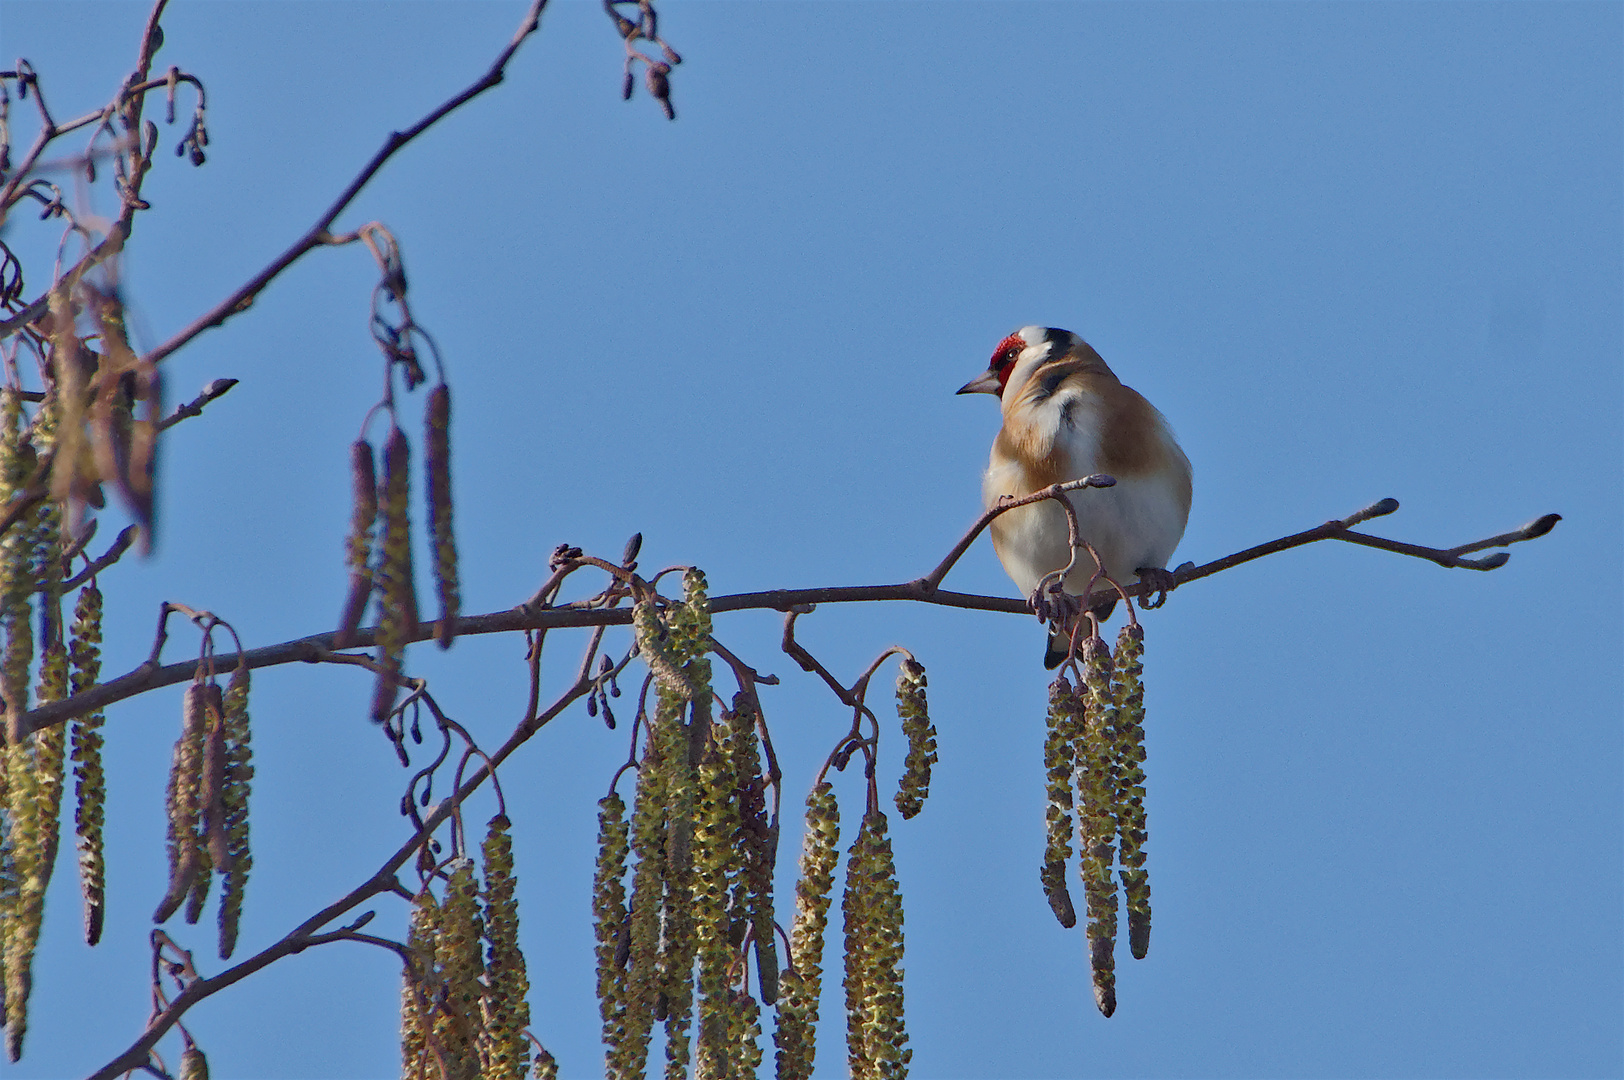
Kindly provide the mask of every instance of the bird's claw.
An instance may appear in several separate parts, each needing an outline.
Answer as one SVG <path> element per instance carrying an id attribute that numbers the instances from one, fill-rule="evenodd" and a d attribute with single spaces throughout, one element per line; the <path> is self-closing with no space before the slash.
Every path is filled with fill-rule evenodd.
<path id="1" fill-rule="evenodd" d="M 1139 605 L 1142 610 L 1158 608 L 1164 604 L 1168 596 L 1176 587 L 1178 583 L 1176 572 L 1161 568 L 1140 568 L 1136 571 L 1139 581 L 1145 590 L 1139 599 Z M 1151 598 L 1153 592 L 1155 597 Z"/>
<path id="2" fill-rule="evenodd" d="M 1080 598 L 1064 591 L 1062 583 L 1058 580 L 1047 584 L 1041 584 L 1035 589 L 1027 602 L 1041 622 L 1058 626 L 1069 626 L 1082 607 Z"/>

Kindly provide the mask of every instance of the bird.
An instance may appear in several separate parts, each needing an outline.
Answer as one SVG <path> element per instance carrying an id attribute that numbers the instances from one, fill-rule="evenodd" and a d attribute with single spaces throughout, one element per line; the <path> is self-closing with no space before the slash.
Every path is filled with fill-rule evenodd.
<path id="1" fill-rule="evenodd" d="M 1165 593 L 1175 582 L 1166 566 L 1185 532 L 1192 498 L 1192 469 L 1164 416 L 1141 395 L 1121 382 L 1095 349 L 1069 330 L 1033 325 L 1020 328 L 999 342 L 986 371 L 960 388 L 958 394 L 986 393 L 1000 397 L 1003 425 L 995 438 L 983 483 L 983 502 L 991 510 L 1007 497 L 1022 497 L 1056 484 L 1104 472 L 1115 479 L 1114 487 L 1080 489 L 1066 494 L 1076 512 L 1080 534 L 1098 553 L 1106 574 L 1125 587 L 1138 581 Z M 1078 600 L 1040 595 L 1044 577 L 1065 567 L 1071 559 L 1068 524 L 1063 510 L 1049 500 L 1007 511 L 990 522 L 993 545 L 1007 573 L 1051 626 L 1045 659 L 1047 669 L 1058 667 L 1070 654 L 1071 618 L 1082 605 Z M 1096 567 L 1085 551 L 1062 584 L 1070 598 L 1086 592 Z M 1114 598 L 1089 608 L 1102 622 L 1114 607 Z"/>

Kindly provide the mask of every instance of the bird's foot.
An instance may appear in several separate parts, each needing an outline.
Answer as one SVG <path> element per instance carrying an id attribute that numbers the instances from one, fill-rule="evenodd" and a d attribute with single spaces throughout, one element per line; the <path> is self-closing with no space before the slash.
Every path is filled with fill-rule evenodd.
<path id="1" fill-rule="evenodd" d="M 1140 609 L 1160 608 L 1178 584 L 1177 572 L 1161 568 L 1139 568 L 1136 572 L 1140 582 L 1146 590 L 1139 600 Z M 1152 593 L 1156 594 L 1152 600 Z"/>
<path id="2" fill-rule="evenodd" d="M 1058 627 L 1069 627 L 1082 608 L 1081 598 L 1064 591 L 1061 580 L 1041 584 L 1033 590 L 1028 600 L 1029 605 L 1042 622 Z"/>

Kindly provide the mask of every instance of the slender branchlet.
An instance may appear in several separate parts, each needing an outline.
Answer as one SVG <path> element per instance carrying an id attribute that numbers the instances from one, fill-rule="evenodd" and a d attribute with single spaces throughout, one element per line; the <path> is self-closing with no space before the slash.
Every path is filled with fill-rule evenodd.
<path id="1" fill-rule="evenodd" d="M 529 987 L 525 961 L 518 944 L 519 924 L 510 823 L 505 814 L 491 818 L 482 850 L 484 861 L 484 932 L 487 945 L 481 1080 L 522 1080 L 529 1065 L 529 1043 L 524 1034 L 530 1019 L 527 998 Z"/>
<path id="2" fill-rule="evenodd" d="M 796 895 L 796 910 L 792 927 L 790 969 L 782 973 L 777 1025 L 774 1036 L 778 1080 L 807 1080 L 812 1074 L 815 1052 L 815 1035 L 822 985 L 822 961 L 835 866 L 838 860 L 839 812 L 832 784 L 821 782 L 809 792 Z"/>
<path id="3" fill-rule="evenodd" d="M 895 797 L 895 805 L 905 820 L 918 815 L 929 792 L 932 766 L 938 761 L 936 729 L 929 719 L 926 695 L 927 678 L 924 666 L 910 657 L 905 657 L 900 665 L 896 687 L 897 709 L 908 744 L 903 777 Z"/>
<path id="4" fill-rule="evenodd" d="M 455 621 L 460 611 L 460 592 L 457 554 L 453 530 L 449 432 L 451 401 L 449 386 L 442 382 L 430 391 L 426 405 L 425 461 L 428 522 L 433 558 L 434 575 L 440 608 L 435 638 L 441 648 L 448 648 L 454 636 Z"/>

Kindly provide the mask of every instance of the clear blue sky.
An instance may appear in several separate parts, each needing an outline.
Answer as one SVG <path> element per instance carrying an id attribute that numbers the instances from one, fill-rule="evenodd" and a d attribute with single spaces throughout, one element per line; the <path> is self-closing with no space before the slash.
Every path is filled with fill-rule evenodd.
<path id="1" fill-rule="evenodd" d="M 1081 933 L 1057 927 L 1040 893 L 1042 634 L 1029 619 L 905 605 L 821 609 L 801 622 L 805 643 L 849 679 L 883 646 L 903 642 L 926 662 L 942 757 L 923 816 L 892 826 L 907 909 L 907 1003 L 916 1077 L 1600 1077 L 1624 1072 L 1624 741 L 1621 630 L 1624 9 L 1616 4 L 664 4 L 662 28 L 688 61 L 674 75 L 678 123 L 619 97 L 619 46 L 597 4 L 559 1 L 498 88 L 400 155 L 338 224 L 384 220 L 402 240 L 417 314 L 444 348 L 456 392 L 455 472 L 468 612 L 500 610 L 529 597 L 560 541 L 612 555 L 641 529 L 647 565 L 699 563 L 715 591 L 904 580 L 932 566 L 978 511 L 978 476 L 998 420 L 991 400 L 952 396 L 1013 327 L 1036 322 L 1075 329 L 1167 414 L 1195 466 L 1195 507 L 1177 560 L 1205 561 L 1394 495 L 1404 506 L 1380 530 L 1422 543 L 1459 544 L 1557 510 L 1565 522 L 1488 575 L 1341 545 L 1298 550 L 1193 584 L 1146 617 L 1153 945 L 1147 961 L 1122 960 L 1116 1017 L 1094 1012 Z M 162 158 L 125 269 L 148 346 L 206 310 L 303 231 L 383 138 L 474 78 L 512 33 L 516 3 L 175 3 L 160 56 L 206 81 L 212 142 L 204 169 Z M 211 608 L 260 645 L 330 628 L 341 602 L 346 448 L 377 392 L 379 359 L 365 332 L 371 261 L 354 247 L 309 256 L 241 316 L 166 362 L 174 397 L 224 375 L 243 383 L 166 444 L 161 550 L 110 577 L 110 674 L 141 661 L 161 599 Z M 401 841 L 401 769 L 364 714 L 370 684 L 356 672 L 283 667 L 255 675 L 255 846 L 242 949 L 258 949 L 360 881 Z M 111 710 L 109 919 L 102 946 L 82 945 L 71 857 L 63 859 L 47 915 L 22 1078 L 80 1076 L 128 1045 L 146 1017 L 146 921 L 163 888 L 162 788 L 181 698 L 178 687 Z M 507 765 L 535 1030 L 574 1078 L 600 1069 L 588 918 L 594 809 L 625 742 L 577 709 Z M 217 1077 L 384 1077 L 396 1069 L 398 963 L 384 951 L 334 944 L 279 963 L 189 1015 Z M 0 13 L 0 54 L 34 62 L 61 117 L 101 106 L 128 69 L 146 5 L 8 2 Z M 778 618 L 760 612 L 719 619 L 720 640 L 785 683 L 765 699 L 793 806 L 846 721 L 835 701 L 777 651 Z M 522 712 L 525 687 L 520 641 L 488 638 L 412 654 L 454 716 L 495 745 Z M 1013 589 L 983 541 L 948 585 L 1007 596 Z M 839 1019 L 821 1032 L 823 1076 L 844 1074 Z M 787 820 L 779 895 L 788 908 L 798 820 Z M 573 667 L 579 643 L 553 635 L 555 682 Z M 7 243 L 55 243 L 19 220 Z M 212 957 L 212 932 L 180 933 Z M 403 924 L 391 899 L 375 926 Z"/>

